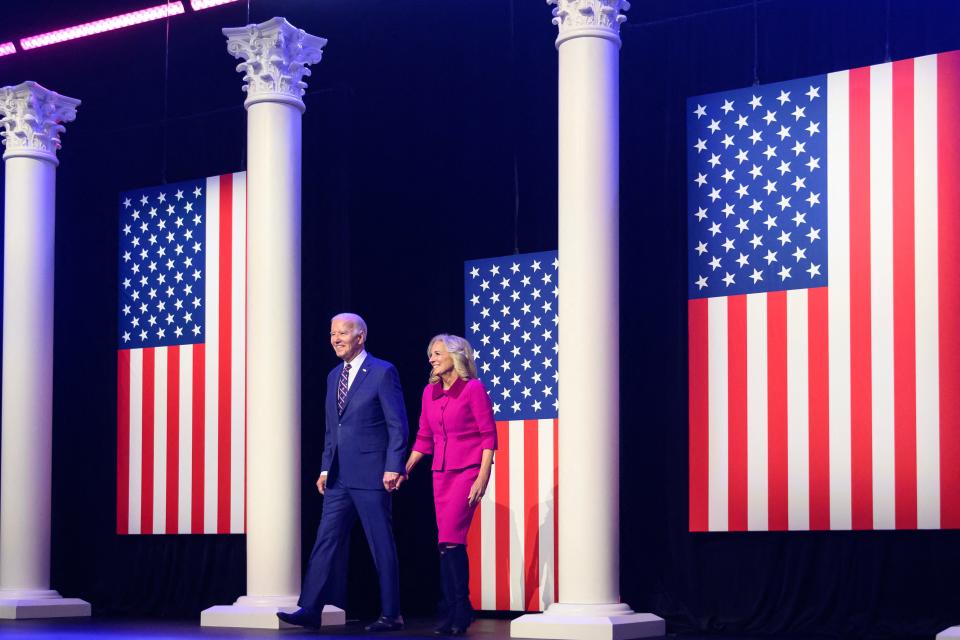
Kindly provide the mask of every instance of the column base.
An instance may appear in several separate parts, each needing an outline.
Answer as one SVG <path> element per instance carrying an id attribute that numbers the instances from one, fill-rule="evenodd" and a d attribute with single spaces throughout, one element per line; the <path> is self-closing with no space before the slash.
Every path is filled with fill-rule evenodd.
<path id="1" fill-rule="evenodd" d="M 945 640 L 957 638 L 960 639 L 960 626 L 953 626 L 942 631 L 936 635 L 936 640 Z"/>
<path id="2" fill-rule="evenodd" d="M 25 619 L 71 617 L 91 617 L 91 605 L 86 601 L 75 598 L 62 598 L 56 590 L 13 589 L 0 589 L 0 619 Z"/>
<path id="3" fill-rule="evenodd" d="M 297 596 L 242 596 L 232 605 L 219 605 L 211 607 L 201 612 L 201 627 L 224 627 L 270 629 L 298 628 L 280 621 L 276 614 L 281 611 L 292 612 L 298 610 Z M 344 625 L 346 621 L 344 610 L 327 604 L 322 611 L 322 626 Z"/>
<path id="4" fill-rule="evenodd" d="M 565 640 L 627 640 L 637 638 L 659 637 L 665 635 L 665 621 L 656 615 L 648 613 L 634 613 L 627 604 L 609 604 L 587 605 L 556 603 L 549 607 L 544 613 L 523 615 L 511 622 L 510 635 L 514 638 L 527 638 Z"/>

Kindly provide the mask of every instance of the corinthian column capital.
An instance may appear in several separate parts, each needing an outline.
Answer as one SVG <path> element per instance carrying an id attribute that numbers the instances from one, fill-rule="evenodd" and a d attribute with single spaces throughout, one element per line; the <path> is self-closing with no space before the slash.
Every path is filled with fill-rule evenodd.
<path id="1" fill-rule="evenodd" d="M 63 96 L 32 81 L 27 81 L 15 86 L 0 87 L 0 124 L 5 129 L 0 132 L 5 148 L 4 159 L 19 156 L 33 157 L 57 163 L 56 151 L 61 147 L 59 135 L 66 128 L 60 123 L 74 121 L 80 100 Z"/>
<path id="2" fill-rule="evenodd" d="M 244 103 L 246 108 L 255 103 L 265 101 L 288 103 L 303 111 L 305 107 L 302 99 L 306 86 L 303 78 L 312 74 L 306 65 L 319 63 L 322 57 L 322 49 L 328 41 L 324 38 L 308 34 L 304 30 L 293 27 L 285 18 L 275 17 L 266 22 L 222 30 L 227 39 L 227 49 L 233 56 L 245 60 L 236 67 L 237 71 L 244 73 L 244 91 L 249 95 Z"/>
<path id="3" fill-rule="evenodd" d="M 629 10 L 631 4 L 626 0 L 547 0 L 547 4 L 554 5 L 552 23 L 560 28 L 556 43 L 557 47 L 565 41 L 572 38 L 588 36 L 608 39 L 620 44 L 620 25 L 628 19 L 620 12 Z"/>

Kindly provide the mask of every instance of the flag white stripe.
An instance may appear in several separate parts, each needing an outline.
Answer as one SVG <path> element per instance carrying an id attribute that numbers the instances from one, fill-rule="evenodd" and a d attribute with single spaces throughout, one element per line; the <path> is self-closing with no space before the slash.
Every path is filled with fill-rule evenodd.
<path id="1" fill-rule="evenodd" d="M 553 498 L 553 481 L 554 435 L 553 419 L 540 419 L 538 423 L 538 507 L 539 521 L 538 525 L 539 575 L 539 606 L 542 611 L 553 602 L 554 581 L 553 570 L 554 547 L 553 522 L 555 505 Z"/>
<path id="2" fill-rule="evenodd" d="M 154 374 L 154 440 L 152 444 L 154 453 L 153 488 L 153 533 L 165 533 L 166 515 L 166 506 L 167 414 L 167 381 L 168 347 L 160 347 L 155 349 Z"/>
<path id="3" fill-rule="evenodd" d="M 829 214 L 828 260 L 829 358 L 829 386 L 830 508 L 830 529 L 850 529 L 852 525 L 851 476 L 852 446 L 851 442 L 850 315 L 849 219 L 850 209 L 849 160 L 849 71 L 829 74 L 827 78 L 828 125 L 827 130 L 828 161 L 830 169 L 827 191 L 827 202 Z"/>
<path id="4" fill-rule="evenodd" d="M 496 469 L 490 475 L 487 491 L 480 504 L 481 532 L 481 607 L 486 610 L 496 610 L 496 571 L 497 567 L 496 530 L 496 515 L 497 511 L 496 496 Z"/>
<path id="5" fill-rule="evenodd" d="M 893 178 L 892 155 L 893 120 L 892 107 L 892 65 L 888 63 L 871 67 L 870 78 L 870 242 L 871 263 L 870 268 L 872 387 L 872 452 L 873 524 L 876 529 L 892 529 L 896 527 L 895 512 L 894 360 L 893 309 L 893 201 L 892 186 Z"/>
<path id="6" fill-rule="evenodd" d="M 525 608 L 524 588 L 525 580 L 524 569 L 525 565 L 524 546 L 525 517 L 524 508 L 524 420 L 511 420 L 509 424 L 509 462 L 510 484 L 509 490 L 510 538 L 509 560 L 510 564 L 510 606 L 512 610 L 521 610 Z"/>
<path id="7" fill-rule="evenodd" d="M 231 291 L 231 429 L 231 515 L 230 532 L 241 534 L 244 530 L 245 424 L 245 329 L 246 213 L 246 187 L 245 174 L 233 175 L 233 195 Z"/>
<path id="8" fill-rule="evenodd" d="M 768 399 L 767 376 L 767 294 L 751 294 L 746 296 L 747 340 L 747 473 L 748 529 L 754 531 L 768 530 L 768 491 L 769 487 L 768 468 L 768 442 L 767 403 Z"/>
<path id="9" fill-rule="evenodd" d="M 143 380 L 143 349 L 131 349 L 130 354 L 130 406 L 129 457 L 129 488 L 128 533 L 133 534 L 141 533 L 141 500 L 143 447 L 142 438 L 142 423 L 143 407 L 142 402 Z"/>
<path id="10" fill-rule="evenodd" d="M 787 318 L 787 430 L 788 461 L 787 470 L 788 494 L 788 529 L 793 530 L 809 530 L 809 511 L 810 505 L 809 482 L 809 404 L 808 381 L 808 290 L 789 290 L 786 296 Z"/>
<path id="11" fill-rule="evenodd" d="M 218 461 L 219 337 L 219 214 L 220 198 L 219 177 L 207 178 L 206 195 L 206 250 L 205 297 L 206 309 L 194 309 L 194 320 L 199 322 L 203 333 L 205 346 L 205 409 L 204 432 L 205 436 L 204 461 L 204 533 L 217 533 L 218 499 Z"/>
<path id="12" fill-rule="evenodd" d="M 708 314 L 709 366 L 708 379 L 709 397 L 708 401 L 709 429 L 709 451 L 708 456 L 709 476 L 708 531 L 726 531 L 728 527 L 728 448 L 728 318 L 726 298 L 710 298 L 708 304 Z"/>
<path id="13" fill-rule="evenodd" d="M 192 382 L 193 366 L 193 345 L 184 345 L 179 348 L 179 441 L 178 468 L 179 472 L 178 487 L 178 533 L 191 533 L 192 493 L 192 414 L 193 392 Z"/>
<path id="14" fill-rule="evenodd" d="M 937 57 L 933 55 L 915 59 L 914 137 L 915 153 L 915 278 L 917 401 L 917 500 L 919 528 L 940 528 L 939 373 L 938 223 L 937 104 Z"/>

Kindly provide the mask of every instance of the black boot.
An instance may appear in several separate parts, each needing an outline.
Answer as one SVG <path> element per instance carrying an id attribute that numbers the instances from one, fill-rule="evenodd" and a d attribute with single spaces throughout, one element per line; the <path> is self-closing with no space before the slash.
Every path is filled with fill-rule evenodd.
<path id="1" fill-rule="evenodd" d="M 454 609 L 453 584 L 450 567 L 448 550 L 445 545 L 440 548 L 440 577 L 441 597 L 438 607 L 438 617 L 437 624 L 434 629 L 434 635 L 450 635 Z"/>
<path id="2" fill-rule="evenodd" d="M 469 597 L 469 561 L 464 545 L 458 545 L 448 550 L 446 555 L 450 566 L 453 590 L 454 608 L 451 624 L 451 635 L 463 635 L 474 619 L 472 606 Z"/>

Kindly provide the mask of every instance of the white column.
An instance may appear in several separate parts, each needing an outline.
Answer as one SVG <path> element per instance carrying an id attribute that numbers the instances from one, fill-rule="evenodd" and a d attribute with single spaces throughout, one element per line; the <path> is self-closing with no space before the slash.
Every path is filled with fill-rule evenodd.
<path id="1" fill-rule="evenodd" d="M 2 454 L 0 461 L 0 618 L 39 618 L 90 615 L 90 604 L 78 599 L 64 598 L 49 588 L 52 419 L 55 186 L 59 135 L 65 128 L 59 123 L 73 121 L 80 101 L 52 92 L 31 81 L 16 86 L 0 88 L 0 125 L 4 126 L 5 163 L 2 398 Z"/>
<path id="2" fill-rule="evenodd" d="M 247 593 L 230 606 L 215 606 L 202 612 L 201 625 L 275 629 L 285 625 L 276 618 L 276 611 L 294 611 L 300 589 L 301 567 L 300 527 L 301 329 L 300 322 L 301 244 L 301 120 L 305 107 L 302 98 L 306 84 L 301 78 L 311 74 L 306 65 L 319 63 L 326 40 L 295 28 L 283 18 L 277 17 L 260 24 L 224 29 L 229 53 L 243 60 L 236 69 L 244 74 L 247 118 L 247 470 L 246 483 Z M 344 611 L 328 606 L 323 610 L 323 624 L 345 624 Z"/>
<path id="3" fill-rule="evenodd" d="M 553 23 L 560 28 L 556 44 L 559 53 L 558 188 L 560 300 L 559 468 L 558 524 L 559 528 L 559 600 L 544 613 L 519 617 L 511 623 L 511 637 L 611 640 L 665 635 L 665 622 L 654 614 L 636 613 L 620 601 L 619 582 L 619 227 L 619 30 L 629 3 L 624 0 L 547 0 L 555 6 Z"/>

